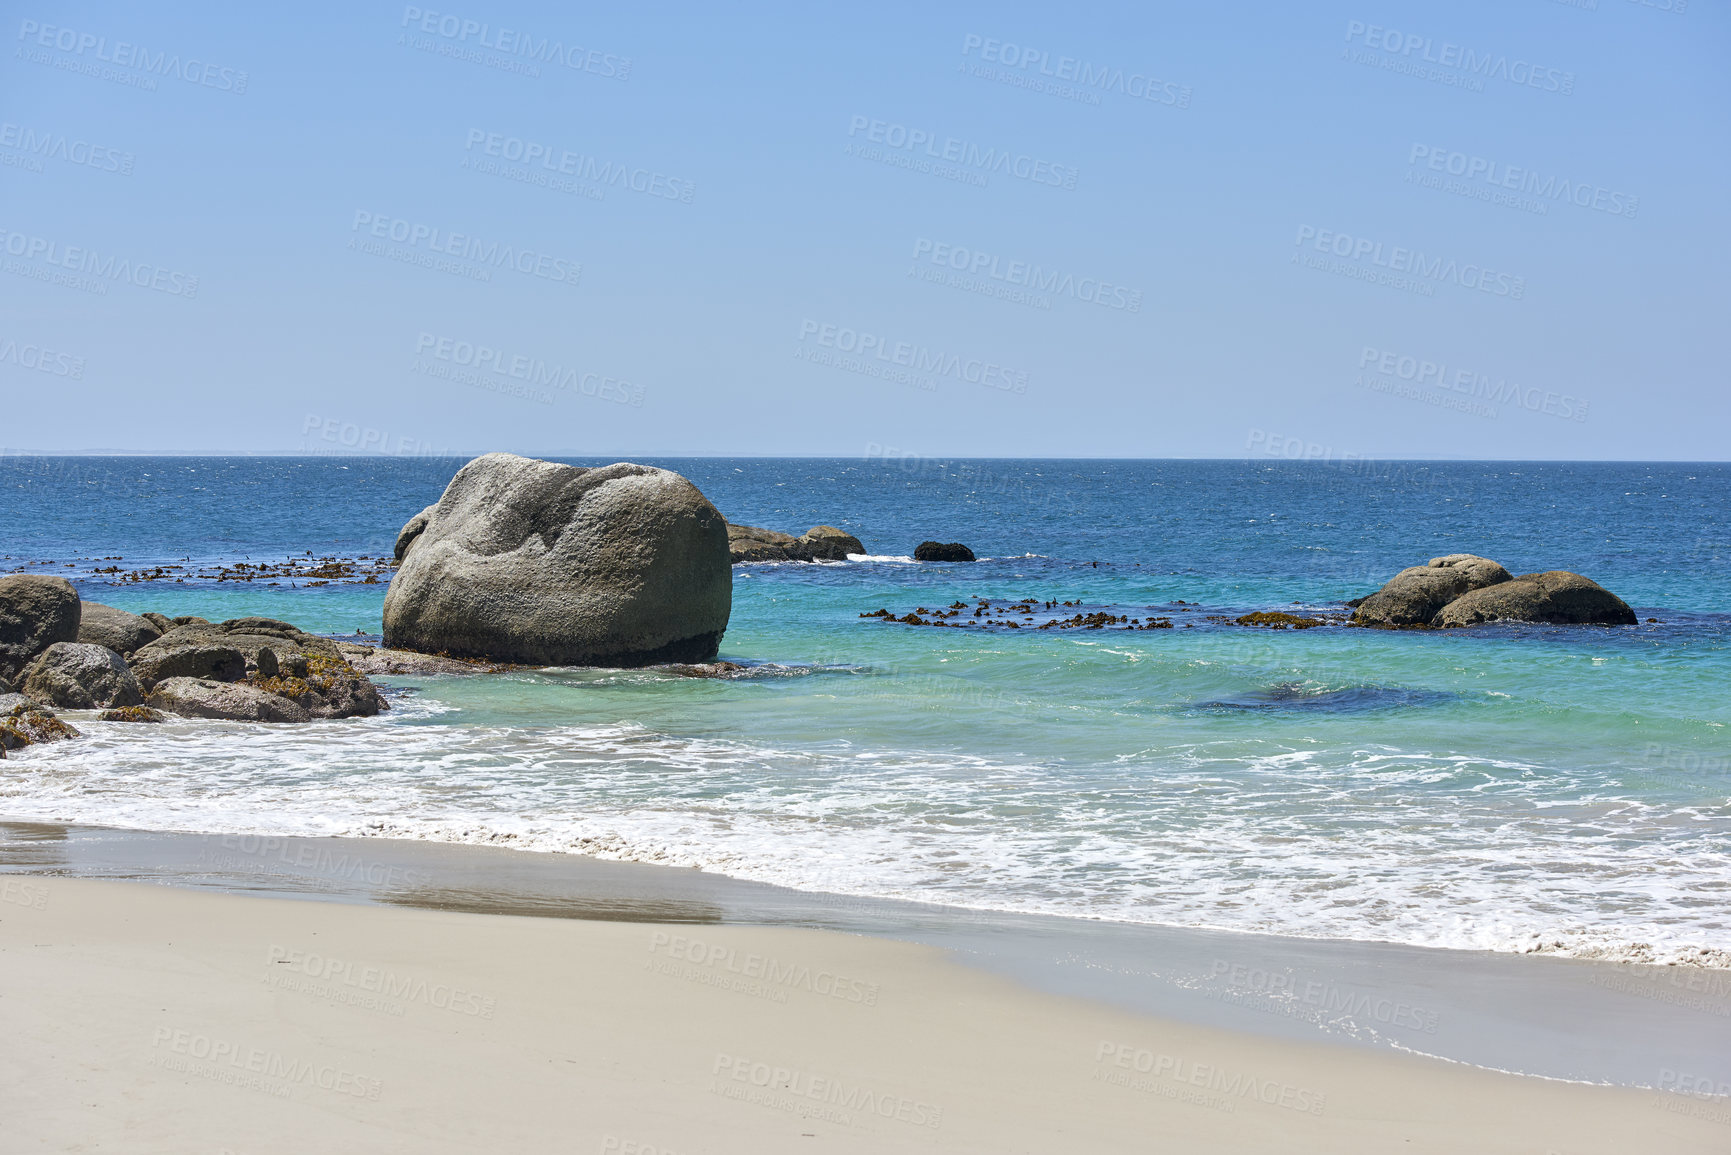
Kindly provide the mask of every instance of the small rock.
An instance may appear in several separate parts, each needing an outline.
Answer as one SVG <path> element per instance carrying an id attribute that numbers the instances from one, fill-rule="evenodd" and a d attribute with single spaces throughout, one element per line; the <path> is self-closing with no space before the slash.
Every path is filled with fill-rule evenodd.
<path id="1" fill-rule="evenodd" d="M 174 621 L 159 613 L 151 612 L 146 612 L 140 615 L 158 629 L 159 633 L 165 633 L 174 628 Z"/>
<path id="2" fill-rule="evenodd" d="M 312 720 L 308 711 L 292 700 L 247 684 L 177 676 L 164 679 L 153 687 L 148 702 L 152 708 L 187 717 L 268 722 L 306 722 Z"/>
<path id="3" fill-rule="evenodd" d="M 80 732 L 60 719 L 50 710 L 19 695 L 7 695 L 20 700 L 9 704 L 0 697 L 0 749 L 18 749 L 29 745 L 80 737 Z"/>
<path id="4" fill-rule="evenodd" d="M 1425 566 L 1414 566 L 1401 570 L 1380 589 L 1357 605 L 1351 620 L 1352 625 L 1386 628 L 1426 628 L 1442 608 L 1468 591 L 1508 581 L 1508 571 L 1495 561 L 1470 554 L 1455 554 L 1433 559 Z"/>
<path id="5" fill-rule="evenodd" d="M 1327 624 L 1324 619 L 1299 616 L 1284 612 L 1256 612 L 1234 619 L 1235 624 L 1247 626 L 1255 626 L 1276 629 L 1306 629 Z"/>
<path id="6" fill-rule="evenodd" d="M 962 543 L 941 543 L 934 541 L 924 541 L 917 546 L 914 553 L 915 560 L 922 562 L 974 562 L 976 558 L 972 550 Z"/>
<path id="7" fill-rule="evenodd" d="M 164 723 L 168 717 L 161 712 L 148 706 L 135 705 L 106 710 L 98 715 L 99 720 L 113 722 L 144 723 Z"/>
<path id="8" fill-rule="evenodd" d="M 120 655 L 112 649 L 97 644 L 60 642 L 50 646 L 25 672 L 21 687 L 28 696 L 51 706 L 73 709 L 87 709 L 134 706 L 143 701 L 139 683 Z"/>
<path id="9" fill-rule="evenodd" d="M 1510 620 L 1560 624 L 1637 625 L 1638 617 L 1622 599 L 1586 577 L 1567 571 L 1547 571 L 1519 576 L 1506 582 L 1465 593 L 1440 611 L 1433 624 L 1439 628 L 1459 628 L 1496 620 Z"/>

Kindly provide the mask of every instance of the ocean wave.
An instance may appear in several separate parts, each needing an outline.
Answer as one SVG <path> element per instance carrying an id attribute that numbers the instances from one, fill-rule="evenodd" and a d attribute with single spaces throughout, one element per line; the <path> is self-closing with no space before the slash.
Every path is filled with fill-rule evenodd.
<path id="1" fill-rule="evenodd" d="M 1722 884 L 1731 856 L 1680 809 L 1605 795 L 1557 768 L 1373 746 L 1331 756 L 1303 749 L 1258 753 L 1198 744 L 1140 751 L 1108 766 L 1055 768 L 1034 762 L 940 751 L 863 749 L 842 738 L 815 745 L 673 735 L 633 721 L 535 726 L 488 723 L 486 711 L 419 696 L 401 698 L 389 716 L 291 727 L 179 720 L 152 727 L 74 718 L 86 739 L 13 752 L 0 783 L 0 813 L 15 819 L 213 833 L 410 838 L 688 866 L 806 890 L 1118 921 L 1439 947 L 1731 966 L 1731 917 L 1699 896 Z"/>

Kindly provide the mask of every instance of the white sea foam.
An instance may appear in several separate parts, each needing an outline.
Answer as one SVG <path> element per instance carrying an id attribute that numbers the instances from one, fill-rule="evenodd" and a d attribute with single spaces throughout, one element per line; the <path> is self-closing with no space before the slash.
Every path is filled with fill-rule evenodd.
<path id="1" fill-rule="evenodd" d="M 995 757 L 857 748 L 843 739 L 817 745 L 669 735 L 632 723 L 528 727 L 463 721 L 479 712 L 411 696 L 377 719 L 281 726 L 179 721 L 148 727 L 75 718 L 86 738 L 13 752 L 0 779 L 0 814 L 13 819 L 91 823 L 144 829 L 282 835 L 372 835 L 494 845 L 690 866 L 797 888 L 1126 921 L 1447 947 L 1731 965 L 1731 914 L 1700 896 L 1717 892 L 1731 865 L 1722 847 L 1683 814 L 1629 799 L 1546 799 L 1531 766 L 1371 747 L 1335 764 L 1311 749 L 1246 756 L 1197 745 L 1139 751 L 1101 767 L 1063 769 Z M 1670 835 L 1630 840 L 1631 824 Z"/>

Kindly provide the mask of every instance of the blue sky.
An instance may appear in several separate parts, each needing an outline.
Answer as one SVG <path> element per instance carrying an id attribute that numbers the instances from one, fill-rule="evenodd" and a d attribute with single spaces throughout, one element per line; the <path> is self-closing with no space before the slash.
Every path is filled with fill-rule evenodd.
<path id="1" fill-rule="evenodd" d="M 12 5 L 0 109 L 0 448 L 12 451 L 479 452 L 627 457 L 684 454 L 1182 457 L 1331 456 L 1722 460 L 1730 385 L 1725 352 L 1731 14 L 1703 0 L 1040 6 L 571 6 L 463 1 L 457 5 Z"/>

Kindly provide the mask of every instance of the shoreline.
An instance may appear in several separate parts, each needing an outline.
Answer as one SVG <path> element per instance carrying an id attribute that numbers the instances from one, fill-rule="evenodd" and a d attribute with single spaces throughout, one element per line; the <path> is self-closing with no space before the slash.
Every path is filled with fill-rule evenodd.
<path id="1" fill-rule="evenodd" d="M 540 918 L 247 896 L 133 882 L 12 876 L 0 882 L 0 990 L 29 990 L 30 998 L 0 997 L 0 1027 L 12 1044 L 0 1058 L 8 1111 L 7 1151 L 111 1145 L 139 1152 L 359 1150 L 397 1152 L 552 1149 L 666 1155 L 827 1150 L 949 1152 L 1179 1150 L 1318 1153 L 1723 1151 L 1731 1099 L 1701 1092 L 1697 1074 L 1672 1072 L 1677 1089 L 1661 1092 L 1514 1076 L 1427 1058 L 1205 1027 L 1029 987 L 922 943 L 793 926 L 703 925 L 701 954 L 678 926 L 581 918 Z M 727 975 L 720 960 L 747 959 L 756 977 Z"/>
<path id="2" fill-rule="evenodd" d="M 1681 1071 L 1712 1086 L 1731 1086 L 1731 1060 L 1721 1041 L 1731 1022 L 1731 971 L 1120 923 L 808 892 L 685 868 L 463 844 L 377 838 L 310 838 L 182 834 L 0 820 L 0 886 L 46 877 L 154 883 L 178 889 L 368 907 L 588 922 L 655 923 L 699 946 L 723 927 L 853 934 L 935 948 L 971 971 L 996 976 L 1043 995 L 1079 999 L 1125 1012 L 1296 1044 L 1429 1057 L 1471 1067 L 1573 1082 L 1656 1088 Z M 700 968 L 715 982 L 757 981 L 737 959 L 718 957 Z"/>

